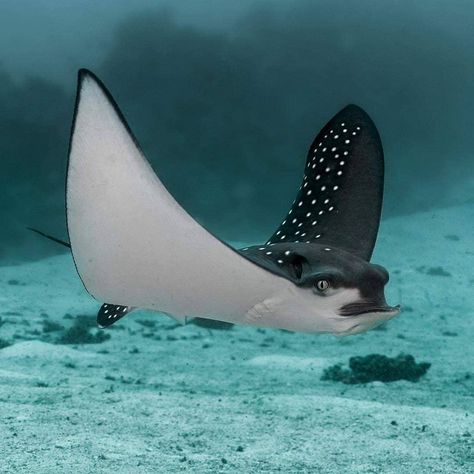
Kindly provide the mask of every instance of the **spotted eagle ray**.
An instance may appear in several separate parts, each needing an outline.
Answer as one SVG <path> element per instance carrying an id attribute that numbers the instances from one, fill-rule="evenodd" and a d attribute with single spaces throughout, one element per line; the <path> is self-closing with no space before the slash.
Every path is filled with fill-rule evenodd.
<path id="1" fill-rule="evenodd" d="M 108 327 L 135 309 L 145 309 L 164 313 L 180 321 L 197 317 L 248 325 L 312 333 L 355 334 L 368 330 L 396 316 L 400 308 L 388 306 L 384 296 L 384 288 L 389 279 L 388 272 L 381 266 L 370 263 L 379 226 L 383 196 L 384 162 L 382 146 L 376 127 L 368 115 L 358 106 L 350 105 L 339 112 L 324 126 L 311 145 L 307 157 L 302 184 L 288 213 L 275 232 L 264 244 L 235 249 L 217 238 L 195 221 L 173 198 L 151 168 L 117 104 L 102 82 L 90 71 L 80 69 L 70 145 L 66 192 L 67 224 L 70 243 L 59 241 L 71 249 L 77 271 L 87 291 L 103 304 L 97 318 L 99 327 Z"/>

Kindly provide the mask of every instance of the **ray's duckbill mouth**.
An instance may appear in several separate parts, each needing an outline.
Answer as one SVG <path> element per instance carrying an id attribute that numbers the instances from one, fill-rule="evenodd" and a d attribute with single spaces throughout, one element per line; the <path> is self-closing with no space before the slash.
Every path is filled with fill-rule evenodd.
<path id="1" fill-rule="evenodd" d="M 357 316 L 362 314 L 379 313 L 392 313 L 394 316 L 399 313 L 401 309 L 400 305 L 392 306 L 385 304 L 379 304 L 372 302 L 362 302 L 358 303 L 351 303 L 344 306 L 338 311 L 341 316 Z"/>

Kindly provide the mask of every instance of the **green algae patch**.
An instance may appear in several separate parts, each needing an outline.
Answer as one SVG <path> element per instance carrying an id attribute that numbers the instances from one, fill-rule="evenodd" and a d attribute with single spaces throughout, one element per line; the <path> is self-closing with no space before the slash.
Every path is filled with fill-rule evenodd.
<path id="1" fill-rule="evenodd" d="M 79 316 L 71 327 L 64 332 L 57 340 L 57 344 L 96 344 L 104 342 L 111 338 L 110 334 L 94 329 L 96 325 L 95 322 L 95 318 L 85 317 L 81 317 Z"/>
<path id="2" fill-rule="evenodd" d="M 376 354 L 372 354 L 365 356 L 350 357 L 349 362 L 349 369 L 343 368 L 342 364 L 337 364 L 324 370 L 321 380 L 330 381 L 338 381 L 347 384 L 361 384 L 375 381 L 390 382 L 401 380 L 407 380 L 413 382 L 417 382 L 428 370 L 431 364 L 426 362 L 417 363 L 412 355 L 402 353 L 393 358 L 384 355 Z"/>

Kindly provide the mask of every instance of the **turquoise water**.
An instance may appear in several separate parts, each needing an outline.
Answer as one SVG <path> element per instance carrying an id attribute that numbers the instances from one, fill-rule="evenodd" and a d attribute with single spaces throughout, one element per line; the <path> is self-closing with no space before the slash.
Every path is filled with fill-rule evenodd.
<path id="1" fill-rule="evenodd" d="M 0 176 L 3 192 L 0 208 L 3 226 L 0 250 L 0 472 L 60 473 L 72 468 L 78 472 L 315 473 L 466 473 L 474 470 L 473 286 L 474 160 L 472 156 L 470 111 L 474 105 L 471 26 L 474 10 L 468 2 L 400 2 L 375 5 L 371 2 L 245 2 L 238 8 L 214 2 L 182 2 L 168 10 L 150 9 L 149 3 L 61 3 L 47 0 L 18 6 L 9 0 L 0 6 L 0 55 Z M 209 324 L 202 320 L 183 325 L 162 314 L 138 310 L 105 330 L 97 329 L 96 315 L 101 303 L 86 293 L 67 250 L 24 229 L 29 225 L 65 240 L 64 186 L 76 69 L 87 66 L 101 76 L 119 103 L 153 167 L 178 202 L 204 226 L 236 248 L 265 242 L 281 222 L 300 184 L 308 145 L 327 120 L 349 102 L 361 105 L 375 121 L 385 149 L 385 194 L 381 227 L 372 262 L 383 265 L 391 275 L 385 292 L 389 305 L 401 304 L 401 315 L 369 332 L 349 337 L 295 333 L 278 329 Z M 19 35 L 14 48 L 4 34 Z"/>

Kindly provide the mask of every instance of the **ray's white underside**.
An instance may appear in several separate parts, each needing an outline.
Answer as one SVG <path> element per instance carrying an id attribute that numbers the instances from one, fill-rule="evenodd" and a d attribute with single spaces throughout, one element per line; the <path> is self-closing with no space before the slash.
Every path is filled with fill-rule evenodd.
<path id="1" fill-rule="evenodd" d="M 89 74 L 82 78 L 71 144 L 67 182 L 67 222 L 74 260 L 79 274 L 86 288 L 92 296 L 101 301 L 162 311 L 179 316 L 214 316 L 225 320 L 239 322 L 242 315 L 269 295 L 289 287 L 289 282 L 264 270 L 250 262 L 208 232 L 186 213 L 164 187 L 137 146 L 113 105 L 96 80 Z"/>

